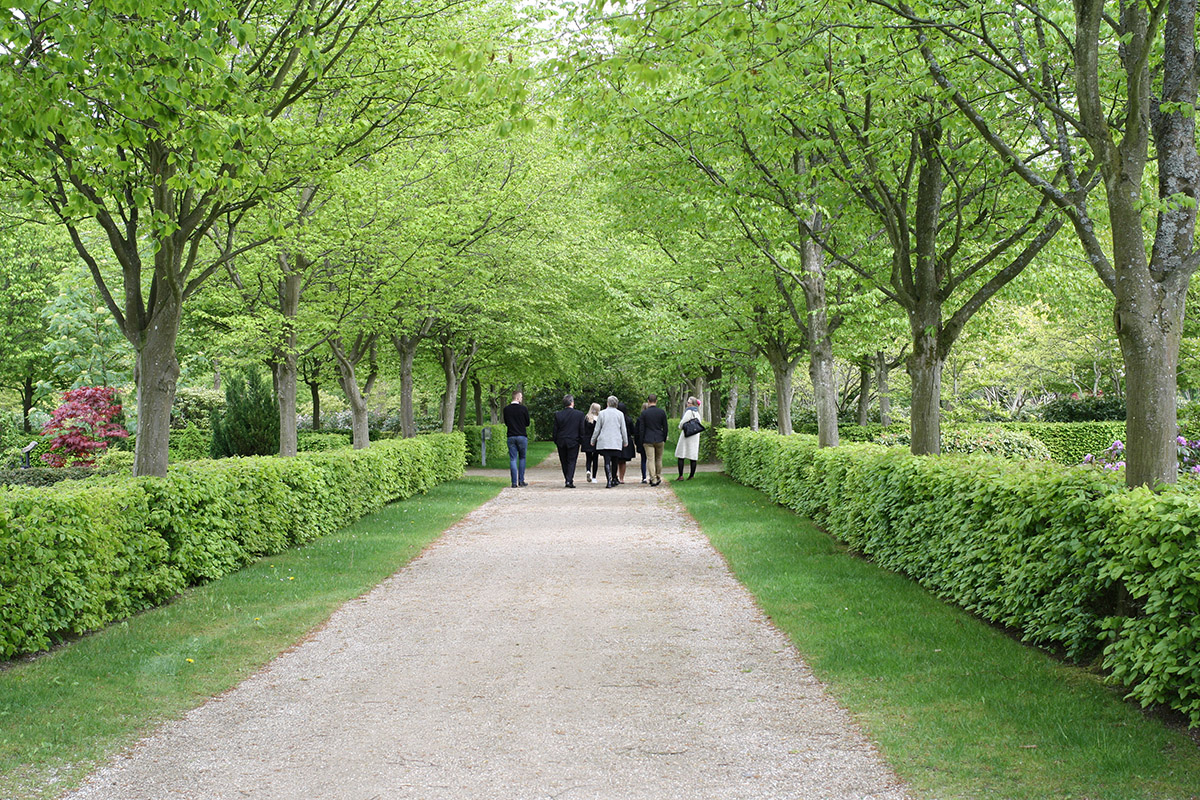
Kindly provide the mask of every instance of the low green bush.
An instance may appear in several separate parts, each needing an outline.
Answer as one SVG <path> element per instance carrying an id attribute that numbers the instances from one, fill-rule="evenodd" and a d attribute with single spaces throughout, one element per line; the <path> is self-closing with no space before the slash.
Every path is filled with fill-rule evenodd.
<path id="1" fill-rule="evenodd" d="M 1099 657 L 1111 676 L 1144 704 L 1162 703 L 1186 715 L 1193 727 L 1200 725 L 1200 490 L 1189 485 L 1157 495 L 1146 490 L 1128 491 L 1114 475 L 1098 470 L 976 456 L 914 457 L 898 449 L 865 444 L 819 449 L 814 438 L 735 430 L 721 433 L 721 457 L 728 475 L 821 524 L 830 533 L 886 568 L 908 575 L 938 595 L 982 617 L 1020 632 L 1025 640 L 1058 650 L 1083 664 Z"/>
<path id="2" fill-rule="evenodd" d="M 1124 421 L 1126 417 L 1126 404 L 1123 398 L 1108 396 L 1062 397 L 1046 403 L 1040 410 L 1042 419 L 1047 422 L 1077 422 Z"/>
<path id="3" fill-rule="evenodd" d="M 352 437 L 349 433 L 312 431 L 299 431 L 297 435 L 298 452 L 317 452 L 350 447 L 352 443 Z"/>
<path id="4" fill-rule="evenodd" d="M 983 453 L 1013 460 L 1051 460 L 1051 455 L 1046 445 L 1028 433 L 1005 429 L 995 426 L 971 426 L 943 430 L 941 440 L 941 452 L 947 454 L 955 453 L 962 454 Z M 911 443 L 911 436 L 908 430 L 879 435 L 877 442 L 890 447 L 898 446 L 909 447 Z"/>
<path id="5" fill-rule="evenodd" d="M 0 470 L 0 485 L 7 486 L 24 486 L 41 487 L 53 485 L 65 480 L 77 480 L 90 477 L 95 473 L 92 467 L 60 467 L 32 466 L 26 469 L 12 469 Z"/>
<path id="6" fill-rule="evenodd" d="M 218 578 L 263 555 L 277 552 L 332 531 L 394 500 L 406 498 L 461 475 L 465 458 L 462 434 L 436 435 L 382 442 L 360 452 L 351 449 L 305 454 L 294 458 L 260 457 L 188 462 L 175 466 L 165 478 L 101 477 L 48 489 L 10 488 L 0 493 L 0 658 L 41 650 L 71 634 L 80 634 L 165 600 L 189 585 Z"/>

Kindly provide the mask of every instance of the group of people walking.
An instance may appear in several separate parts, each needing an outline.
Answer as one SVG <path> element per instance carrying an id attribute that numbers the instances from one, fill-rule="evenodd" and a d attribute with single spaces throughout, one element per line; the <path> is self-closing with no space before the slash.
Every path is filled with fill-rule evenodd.
<path id="1" fill-rule="evenodd" d="M 612 488 L 625 483 L 628 462 L 641 455 L 642 483 L 657 487 L 662 481 L 662 461 L 669 425 L 667 413 L 657 406 L 657 395 L 649 394 L 636 421 L 630 415 L 627 407 L 614 396 L 609 396 L 603 409 L 599 403 L 592 403 L 587 414 L 575 408 L 575 398 L 569 394 L 563 397 L 563 408 L 555 414 L 552 437 L 557 447 L 566 488 L 575 488 L 574 480 L 580 451 L 585 454 L 585 473 L 587 482 L 598 482 L 600 461 L 603 457 L 606 488 Z M 529 418 L 521 392 L 515 392 L 503 415 L 508 431 L 511 481 L 514 488 L 526 486 L 525 473 Z M 700 421 L 700 400 L 689 396 L 686 410 L 679 424 L 681 434 L 675 451 L 678 469 L 678 479 L 682 480 L 686 463 L 690 461 L 689 479 L 694 477 L 699 454 L 699 432 L 687 434 L 695 423 L 689 424 L 689 420 Z"/>

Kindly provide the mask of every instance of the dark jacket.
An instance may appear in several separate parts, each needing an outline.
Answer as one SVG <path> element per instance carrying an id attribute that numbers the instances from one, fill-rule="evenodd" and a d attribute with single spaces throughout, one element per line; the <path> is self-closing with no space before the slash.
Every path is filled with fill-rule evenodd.
<path id="1" fill-rule="evenodd" d="M 584 436 L 581 445 L 583 452 L 588 453 L 596 452 L 595 446 L 590 442 L 596 426 L 596 420 L 588 421 L 586 414 L 582 423 L 582 428 Z"/>
<path id="2" fill-rule="evenodd" d="M 584 439 L 585 433 L 584 428 L 585 414 L 579 410 L 568 406 L 555 413 L 554 420 L 552 438 L 557 445 L 572 446 L 580 445 Z"/>
<path id="3" fill-rule="evenodd" d="M 638 418 L 637 425 L 638 440 L 643 444 L 652 444 L 666 441 L 668 432 L 668 418 L 666 412 L 656 405 L 647 407 Z"/>
<path id="4" fill-rule="evenodd" d="M 504 422 L 507 428 L 507 436 L 511 437 L 520 436 L 527 436 L 527 429 L 530 422 L 530 416 L 528 410 L 524 405 L 514 402 L 505 407 L 502 414 Z"/>
<path id="5" fill-rule="evenodd" d="M 620 456 L 621 459 L 627 461 L 632 460 L 636 457 L 638 444 L 635 438 L 636 427 L 634 421 L 630 415 L 628 409 L 624 403 L 619 403 L 617 408 L 623 414 L 625 422 L 626 429 L 629 433 L 629 437 L 625 447 Z"/>

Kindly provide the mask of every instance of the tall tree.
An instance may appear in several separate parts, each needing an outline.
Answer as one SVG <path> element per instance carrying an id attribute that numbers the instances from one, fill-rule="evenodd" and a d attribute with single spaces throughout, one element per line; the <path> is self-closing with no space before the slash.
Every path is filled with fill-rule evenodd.
<path id="1" fill-rule="evenodd" d="M 1177 370 L 1188 283 L 1200 262 L 1195 236 L 1200 170 L 1195 121 L 1198 86 L 1196 39 L 1197 0 L 1079 0 L 1060 2 L 985 3 L 962 12 L 946 7 L 929 10 L 887 0 L 873 0 L 910 24 L 928 70 L 959 111 L 1027 185 L 1065 213 L 1092 266 L 1115 300 L 1113 322 L 1121 345 L 1128 385 L 1126 480 L 1130 486 L 1174 483 L 1177 479 Z M 1028 127 L 1012 133 L 996 125 L 995 103 L 1006 99 L 1023 111 Z M 1095 215 L 1097 185 L 1102 185 L 1111 241 Z"/>
<path id="2" fill-rule="evenodd" d="M 381 68 L 380 47 L 415 23 L 456 4 L 371 0 L 315 6 L 309 3 L 232 4 L 224 0 L 201 0 L 189 4 L 145 2 L 131 15 L 125 2 L 79 0 L 51 5 L 27 2 L 8 7 L 0 18 L 0 153 L 3 173 L 24 187 L 23 200 L 47 206 L 65 226 L 108 307 L 137 353 L 138 429 L 135 474 L 166 474 L 169 415 L 179 370 L 175 351 L 183 305 L 225 262 L 263 242 L 226 237 L 227 248 L 207 249 L 204 238 L 220 222 L 230 231 L 267 195 L 303 184 L 317 169 L 336 170 L 372 132 L 382 130 L 406 110 L 387 85 L 402 70 Z M 359 98 L 363 114 L 327 139 L 314 141 L 290 116 L 300 101 L 343 93 Z M 89 221 L 99 227 L 121 270 L 116 281 L 102 271 L 98 253 L 83 233 Z M 363 73 L 375 75 L 368 91 L 363 85 Z"/>

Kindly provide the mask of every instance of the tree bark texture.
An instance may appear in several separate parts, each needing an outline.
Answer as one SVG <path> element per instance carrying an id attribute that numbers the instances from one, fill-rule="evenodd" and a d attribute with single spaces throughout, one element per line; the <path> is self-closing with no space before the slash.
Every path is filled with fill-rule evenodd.
<path id="1" fill-rule="evenodd" d="M 330 344 L 338 369 L 339 381 L 351 410 L 352 416 L 352 439 L 354 449 L 364 449 L 370 446 L 369 429 L 368 399 L 376 377 L 376 372 L 373 354 L 377 335 L 364 335 L 360 334 L 351 349 L 347 350 L 340 338 L 331 339 Z M 357 369 L 363 358 L 371 354 L 369 372 L 365 385 L 360 388 Z"/>
<path id="2" fill-rule="evenodd" d="M 875 369 L 877 390 L 879 398 L 880 422 L 884 427 L 890 426 L 891 422 L 889 374 L 891 366 L 884 352 L 881 350 L 876 352 Z"/>
<path id="3" fill-rule="evenodd" d="M 176 355 L 176 343 L 183 307 L 176 296 L 158 297 L 154 318 L 141 334 L 136 356 L 137 402 L 138 411 L 134 466 L 134 476 L 166 476 L 169 454 L 170 416 L 180 371 Z"/>
<path id="4" fill-rule="evenodd" d="M 278 345 L 274 348 L 272 368 L 279 411 L 280 439 L 279 454 L 285 458 L 297 455 L 297 405 L 298 365 L 296 319 L 299 309 L 303 273 L 308 267 L 307 259 L 299 253 L 292 254 L 290 260 L 287 254 L 281 253 L 279 259 L 283 275 L 276 284 L 277 299 L 283 324 Z"/>
<path id="5" fill-rule="evenodd" d="M 857 406 L 857 418 L 859 427 L 869 424 L 870 408 L 871 365 L 865 359 L 859 366 L 859 390 Z"/>
<path id="6" fill-rule="evenodd" d="M 750 428 L 755 431 L 759 430 L 760 424 L 760 394 L 758 389 L 757 376 L 757 369 L 753 366 L 748 369 L 748 402 L 750 410 Z"/>
<path id="7" fill-rule="evenodd" d="M 413 366 L 419 340 L 415 337 L 405 336 L 400 336 L 393 334 L 391 339 L 400 359 L 401 395 L 401 429 L 403 438 L 411 438 L 417 435 L 413 403 L 414 382 L 413 373 Z"/>

